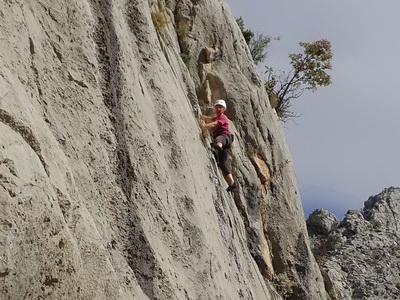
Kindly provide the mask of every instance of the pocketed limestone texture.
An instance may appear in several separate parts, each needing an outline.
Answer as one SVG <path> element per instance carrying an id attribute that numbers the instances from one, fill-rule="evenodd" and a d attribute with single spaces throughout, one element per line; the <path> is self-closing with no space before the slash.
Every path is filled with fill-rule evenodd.
<path id="1" fill-rule="evenodd" d="M 279 121 L 269 102 L 242 35 L 227 5 L 220 0 L 173 0 L 169 1 L 135 0 L 8 1 L 0 1 L 0 293 L 4 299 L 213 299 L 327 299 L 321 274 L 311 252 L 291 159 Z M 198 115 L 204 113 L 219 97 L 226 100 L 235 138 L 231 168 L 240 188 L 228 195 L 225 183 L 209 147 L 209 138 L 202 137 Z"/>

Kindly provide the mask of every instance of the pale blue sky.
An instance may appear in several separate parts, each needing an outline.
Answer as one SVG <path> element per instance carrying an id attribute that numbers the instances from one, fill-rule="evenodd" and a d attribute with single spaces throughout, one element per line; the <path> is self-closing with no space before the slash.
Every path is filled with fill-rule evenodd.
<path id="1" fill-rule="evenodd" d="M 316 208 L 325 207 L 342 219 L 347 209 L 361 209 L 369 196 L 377 194 L 385 187 L 399 186 L 400 155 L 400 117 L 400 58 L 400 19 L 397 15 L 400 11 L 400 0 L 348 0 L 334 1 L 312 0 L 295 1 L 289 0 L 254 0 L 250 1 L 236 0 L 227 0 L 235 17 L 243 16 L 245 27 L 270 36 L 278 36 L 282 39 L 272 43 L 265 64 L 283 70 L 289 71 L 288 53 L 301 53 L 298 41 L 311 42 L 325 38 L 331 42 L 334 56 L 331 74 L 333 82 L 332 86 L 319 88 L 315 93 L 307 92 L 293 103 L 293 107 L 301 117 L 284 125 L 287 138 L 294 162 L 306 217 Z"/>

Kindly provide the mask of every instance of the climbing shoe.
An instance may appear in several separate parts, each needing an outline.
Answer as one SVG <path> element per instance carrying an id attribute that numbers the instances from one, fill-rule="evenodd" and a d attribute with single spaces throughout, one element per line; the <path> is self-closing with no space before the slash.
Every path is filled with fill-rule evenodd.
<path id="1" fill-rule="evenodd" d="M 235 182 L 234 184 L 233 182 L 233 185 L 229 186 L 226 190 L 228 192 L 232 191 L 237 187 Z"/>

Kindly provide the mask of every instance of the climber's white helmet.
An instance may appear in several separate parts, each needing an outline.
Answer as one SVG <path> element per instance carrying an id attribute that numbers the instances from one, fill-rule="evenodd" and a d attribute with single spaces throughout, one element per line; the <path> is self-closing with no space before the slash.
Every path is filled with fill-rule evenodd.
<path id="1" fill-rule="evenodd" d="M 214 105 L 215 106 L 219 105 L 224 107 L 226 110 L 226 102 L 223 100 L 217 100 Z"/>

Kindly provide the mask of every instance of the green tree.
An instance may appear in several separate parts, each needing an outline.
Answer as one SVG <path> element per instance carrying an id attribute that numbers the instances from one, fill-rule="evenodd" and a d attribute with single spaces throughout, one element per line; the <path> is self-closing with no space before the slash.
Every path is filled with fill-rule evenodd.
<path id="1" fill-rule="evenodd" d="M 305 90 L 310 90 L 314 92 L 319 86 L 327 86 L 331 84 L 331 77 L 325 71 L 332 69 L 331 64 L 332 54 L 330 42 L 324 39 L 312 43 L 300 42 L 299 44 L 303 49 L 303 53 L 289 55 L 292 70 L 288 72 L 281 71 L 277 72 L 271 67 L 266 66 L 266 70 L 267 78 L 265 82 L 265 87 L 272 106 L 276 111 L 282 121 L 298 116 L 291 109 L 291 100 L 298 98 L 302 95 Z M 253 31 L 245 29 L 242 17 L 235 19 L 247 43 L 254 62 L 258 65 L 266 59 L 267 50 L 272 40 L 279 40 L 279 37 L 275 38 L 261 34 L 255 35 Z"/>
<path id="2" fill-rule="evenodd" d="M 264 35 L 259 33 L 255 34 L 252 30 L 245 29 L 244 24 L 244 20 L 240 17 L 235 19 L 239 27 L 248 46 L 252 57 L 254 62 L 258 65 L 266 59 L 267 55 L 267 50 L 272 40 L 279 40 L 278 36 L 274 38 L 273 37 Z"/>
<path id="3" fill-rule="evenodd" d="M 248 46 L 251 40 L 254 36 L 254 32 L 250 30 L 246 29 L 245 29 L 244 25 L 244 21 L 241 17 L 235 19 L 239 27 L 240 28 L 244 38 Z"/>
<path id="4" fill-rule="evenodd" d="M 253 37 L 248 44 L 250 52 L 254 62 L 258 65 L 264 61 L 266 61 L 265 60 L 267 56 L 267 50 L 272 40 L 279 40 L 279 37 L 272 38 L 272 37 L 257 33 L 257 35 L 253 36 Z"/>
<path id="5" fill-rule="evenodd" d="M 325 71 L 332 69 L 331 62 L 332 56 L 331 43 L 324 39 L 312 43 L 300 42 L 299 45 L 304 49 L 303 53 L 289 55 L 291 62 L 292 70 L 289 72 L 281 72 L 277 73 L 273 68 L 267 67 L 266 73 L 268 76 L 265 83 L 265 87 L 271 102 L 272 107 L 274 107 L 280 119 L 284 121 L 293 117 L 299 117 L 291 109 L 291 100 L 298 98 L 303 94 L 304 90 L 308 90 L 315 91 L 320 86 L 327 86 L 331 84 L 331 76 Z"/>

